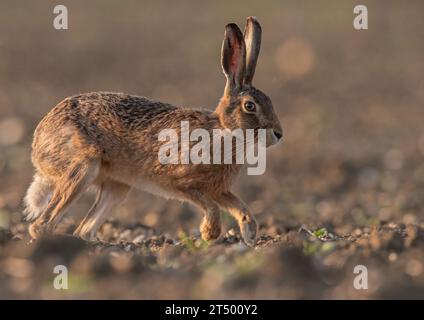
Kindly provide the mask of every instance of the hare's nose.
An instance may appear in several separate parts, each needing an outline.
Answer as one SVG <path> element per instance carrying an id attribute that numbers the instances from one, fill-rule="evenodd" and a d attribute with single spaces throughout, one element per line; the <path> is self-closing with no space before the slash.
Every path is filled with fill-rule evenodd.
<path id="1" fill-rule="evenodd" d="M 279 140 L 282 138 L 282 133 L 278 131 L 274 130 L 273 131 L 273 132 L 276 138 Z"/>

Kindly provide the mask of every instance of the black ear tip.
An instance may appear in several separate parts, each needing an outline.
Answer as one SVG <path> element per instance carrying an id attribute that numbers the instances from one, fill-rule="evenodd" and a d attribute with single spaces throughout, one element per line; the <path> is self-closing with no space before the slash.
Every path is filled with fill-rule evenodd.
<path id="1" fill-rule="evenodd" d="M 250 24 L 248 23 L 252 23 L 254 24 L 260 28 L 261 28 L 260 24 L 257 18 L 255 17 L 257 16 L 249 16 L 247 19 L 247 23 Z"/>
<path id="2" fill-rule="evenodd" d="M 237 24 L 233 23 L 230 23 L 225 26 L 226 31 L 234 31 L 239 30 L 239 28 Z"/>
<path id="3" fill-rule="evenodd" d="M 233 23 L 230 23 L 226 25 L 225 29 L 226 33 L 235 35 L 239 40 L 243 39 L 243 35 L 240 29 L 237 24 Z"/>

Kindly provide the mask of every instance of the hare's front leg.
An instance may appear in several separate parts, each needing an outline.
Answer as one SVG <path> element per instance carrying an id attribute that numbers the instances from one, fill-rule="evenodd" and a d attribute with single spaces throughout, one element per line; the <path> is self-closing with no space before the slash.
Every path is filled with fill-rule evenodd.
<path id="1" fill-rule="evenodd" d="M 258 228 L 257 223 L 255 217 L 251 213 L 247 206 L 231 192 L 228 192 L 223 194 L 216 200 L 219 205 L 225 210 L 229 212 L 236 220 L 238 222 L 241 234 L 244 241 L 248 246 L 253 246 L 256 244 L 256 240 Z"/>
<path id="2" fill-rule="evenodd" d="M 208 241 L 217 239 L 221 233 L 221 227 L 220 210 L 217 205 L 211 205 L 205 210 L 205 214 L 200 227 L 200 231 L 202 239 Z"/>
<path id="3" fill-rule="evenodd" d="M 210 198 L 199 192 L 187 192 L 185 197 L 194 204 L 200 207 L 204 213 L 204 217 L 200 226 L 200 231 L 202 239 L 208 241 L 217 239 L 221 233 L 221 224 L 220 209 L 218 205 L 212 200 Z"/>

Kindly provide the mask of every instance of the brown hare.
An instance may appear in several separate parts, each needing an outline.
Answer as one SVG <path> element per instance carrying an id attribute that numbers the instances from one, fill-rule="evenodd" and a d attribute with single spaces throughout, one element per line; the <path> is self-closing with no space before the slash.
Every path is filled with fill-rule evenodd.
<path id="1" fill-rule="evenodd" d="M 33 221 L 29 228 L 30 237 L 36 238 L 47 232 L 53 231 L 71 205 L 91 186 L 98 190 L 95 202 L 73 234 L 89 241 L 95 239 L 97 231 L 113 208 L 124 200 L 131 188 L 143 189 L 168 198 L 174 198 L 189 202 L 201 208 L 205 215 L 199 229 L 204 240 L 217 240 L 221 232 L 220 209 L 228 211 L 238 222 L 243 240 L 249 246 L 256 245 L 257 223 L 247 206 L 231 192 L 231 187 L 242 166 L 238 164 L 209 165 L 205 164 L 184 164 L 164 165 L 158 159 L 158 151 L 161 145 L 158 139 L 159 132 L 166 128 L 180 129 L 180 121 L 189 121 L 190 128 L 219 129 L 266 129 L 267 146 L 276 143 L 282 136 L 282 127 L 273 109 L 272 102 L 266 94 L 251 85 L 260 49 L 261 29 L 259 22 L 253 17 L 248 17 L 244 36 L 236 24 L 227 24 L 222 49 L 222 67 L 227 80 L 223 95 L 214 111 L 190 109 L 150 100 L 143 97 L 118 93 L 95 92 L 68 97 L 52 109 L 41 121 L 35 131 L 32 149 L 32 161 L 36 169 L 34 179 L 25 196 L 25 212 L 27 220 Z"/>

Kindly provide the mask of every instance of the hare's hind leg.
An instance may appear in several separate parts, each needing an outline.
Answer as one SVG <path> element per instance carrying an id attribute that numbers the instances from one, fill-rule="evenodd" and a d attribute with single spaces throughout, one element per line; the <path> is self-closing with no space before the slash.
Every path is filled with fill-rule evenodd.
<path id="1" fill-rule="evenodd" d="M 124 184 L 110 180 L 105 180 L 101 185 L 97 194 L 96 199 L 93 205 L 86 216 L 74 232 L 74 235 L 87 240 L 95 240 L 98 229 L 115 206 L 122 202 L 126 197 L 130 189 L 130 187 Z"/>
<path id="2" fill-rule="evenodd" d="M 41 234 L 47 231 L 52 231 L 60 221 L 68 207 L 92 184 L 99 174 L 100 166 L 100 160 L 88 160 L 85 162 L 74 163 L 70 168 L 59 180 L 55 181 L 55 187 L 49 202 L 47 206 L 39 217 L 30 225 L 29 230 L 31 237 L 36 238 Z"/>

